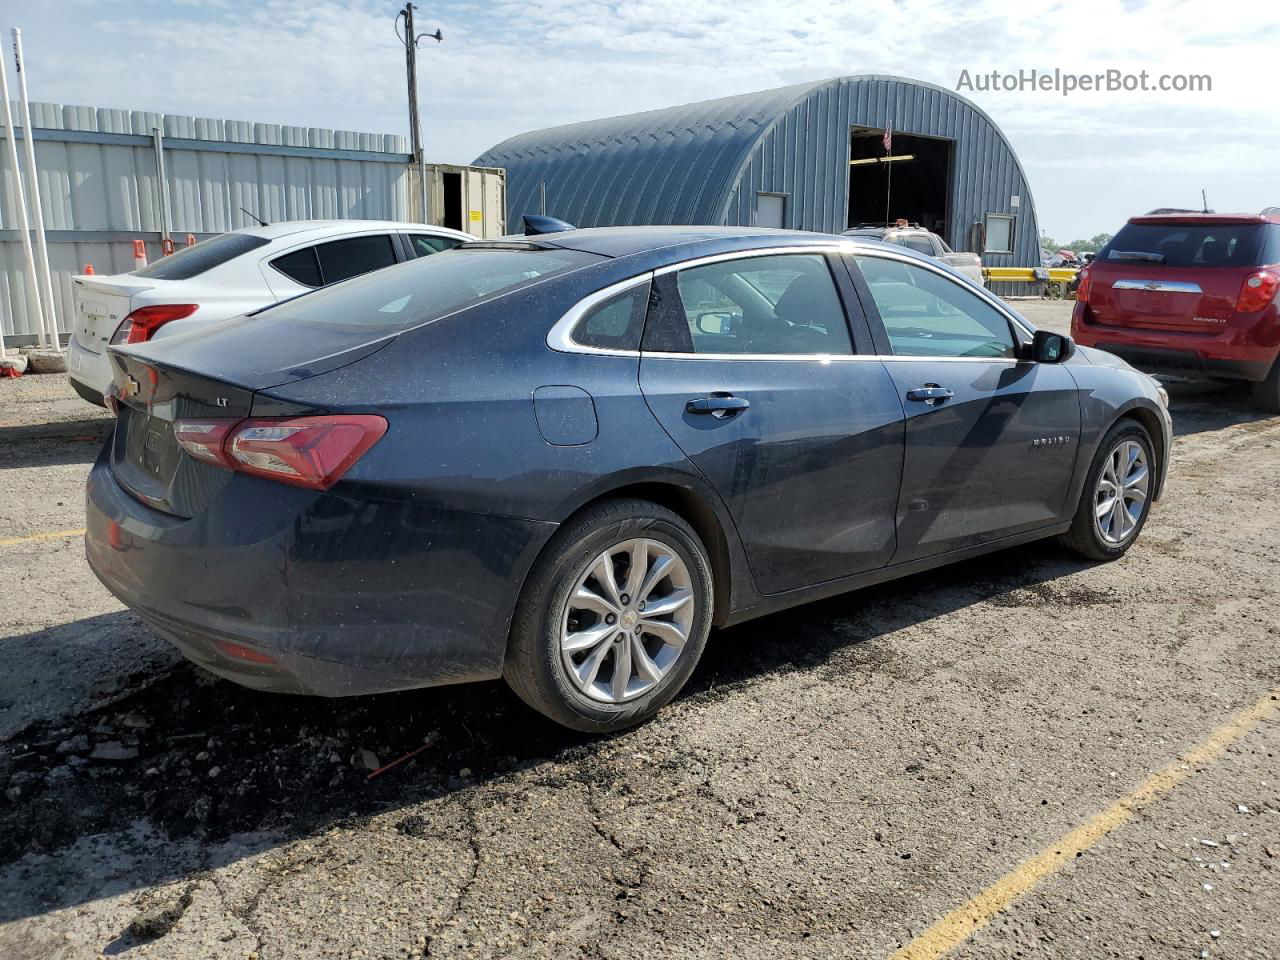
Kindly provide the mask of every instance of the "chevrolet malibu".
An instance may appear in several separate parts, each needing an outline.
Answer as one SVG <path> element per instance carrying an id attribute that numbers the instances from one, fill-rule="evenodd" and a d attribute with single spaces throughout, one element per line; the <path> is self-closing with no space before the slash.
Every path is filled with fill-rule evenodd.
<path id="1" fill-rule="evenodd" d="M 1113 357 L 1032 325 L 933 259 L 878 241 L 759 229 L 653 227 L 572 230 L 528 239 L 473 242 L 200 331 L 111 349 L 116 427 L 88 479 L 88 562 L 109 589 L 193 661 L 226 678 L 265 691 L 341 696 L 503 677 L 526 703 L 567 727 L 612 732 L 648 718 L 679 692 L 698 662 L 711 629 L 1038 538 L 1056 537 L 1091 560 L 1118 559 L 1133 545 L 1165 483 L 1172 431 L 1164 393 L 1153 380 Z"/>

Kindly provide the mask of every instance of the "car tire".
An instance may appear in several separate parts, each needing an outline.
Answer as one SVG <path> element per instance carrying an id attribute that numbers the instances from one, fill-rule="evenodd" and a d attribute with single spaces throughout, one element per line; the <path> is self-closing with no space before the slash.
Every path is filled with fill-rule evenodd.
<path id="1" fill-rule="evenodd" d="M 1273 363 L 1268 375 L 1262 380 L 1252 384 L 1252 391 L 1254 403 L 1262 410 L 1269 413 L 1280 413 L 1280 356 Z"/>
<path id="2" fill-rule="evenodd" d="M 1154 445 L 1147 430 L 1136 421 L 1125 418 L 1113 425 L 1098 446 L 1090 466 L 1070 530 L 1059 538 L 1064 545 L 1092 560 L 1109 561 L 1123 556 L 1137 539 L 1149 514 L 1152 497 L 1157 489 L 1159 468 L 1154 453 Z M 1119 489 L 1122 494 L 1118 504 L 1108 493 Z M 1140 478 L 1135 464 L 1139 461 L 1146 471 Z M 1132 502 L 1139 504 L 1136 512 L 1128 505 Z M 1129 459 L 1134 450 L 1138 452 L 1135 461 Z"/>
<path id="3" fill-rule="evenodd" d="M 630 498 L 607 501 L 584 510 L 559 530 L 536 561 L 522 591 L 513 620 L 503 675 L 509 686 L 528 705 L 565 727 L 595 733 L 611 733 L 646 721 L 679 692 L 698 663 L 709 634 L 714 600 L 712 575 L 706 549 L 691 526 L 675 513 L 652 502 Z M 632 579 L 632 569 L 646 571 L 642 578 Z M 635 583 L 641 584 L 632 597 L 626 590 Z M 601 578 L 614 577 L 612 588 Z"/>

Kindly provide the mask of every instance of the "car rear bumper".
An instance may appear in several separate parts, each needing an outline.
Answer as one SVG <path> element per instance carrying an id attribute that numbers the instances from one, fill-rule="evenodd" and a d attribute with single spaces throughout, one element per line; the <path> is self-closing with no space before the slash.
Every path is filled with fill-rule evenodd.
<path id="1" fill-rule="evenodd" d="M 1229 328 L 1213 333 L 1172 331 L 1108 326 L 1092 322 L 1088 306 L 1077 302 L 1072 319 L 1072 337 L 1079 344 L 1104 350 L 1117 356 L 1144 372 L 1194 379 L 1212 377 L 1257 381 L 1266 377 L 1276 359 L 1277 347 L 1247 342 L 1244 336 L 1249 332 Z"/>
<path id="2" fill-rule="evenodd" d="M 1194 350 L 1181 350 L 1162 347 L 1150 347 L 1102 337 L 1080 340 L 1083 345 L 1096 347 L 1116 355 L 1136 368 L 1148 373 L 1192 379 L 1216 377 L 1249 381 L 1259 381 L 1265 378 L 1272 364 L 1268 361 L 1238 360 L 1205 355 Z"/>
<path id="3" fill-rule="evenodd" d="M 105 352 L 96 353 L 83 347 L 74 335 L 69 339 L 67 363 L 68 379 L 72 387 L 83 399 L 101 406 L 105 406 L 104 394 L 106 389 L 112 382 L 112 374 L 110 364 Z"/>
<path id="4" fill-rule="evenodd" d="M 135 500 L 116 482 L 105 450 L 90 474 L 87 491 L 86 553 L 90 567 L 107 588 L 188 658 L 216 674 L 255 689 L 326 696 L 356 695 L 495 678 L 501 671 L 510 619 L 526 571 L 555 525 L 420 506 L 412 500 L 358 499 L 350 495 L 319 494 L 237 474 L 200 517 L 186 520 L 155 511 Z"/>

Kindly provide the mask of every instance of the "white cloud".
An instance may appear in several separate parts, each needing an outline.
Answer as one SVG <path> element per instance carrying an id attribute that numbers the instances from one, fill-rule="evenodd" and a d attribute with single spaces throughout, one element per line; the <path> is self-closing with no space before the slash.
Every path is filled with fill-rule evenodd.
<path id="1" fill-rule="evenodd" d="M 1211 74 L 1214 88 L 1207 94 L 985 93 L 969 95 L 1002 126 L 1024 159 L 1044 228 L 1062 235 L 1112 229 L 1132 212 L 1197 196 L 1202 185 L 1218 207 L 1250 209 L 1276 202 L 1279 136 L 1273 124 L 1272 52 L 1280 38 L 1280 16 L 1274 6 L 1234 0 L 1151 4 L 1074 0 L 1070 4 L 1000 0 L 832 0 L 732 2 L 705 0 L 499 0 L 490 4 L 455 1 L 419 6 L 419 30 L 444 29 L 444 44 L 425 41 L 419 58 L 425 138 L 433 158 L 466 162 L 500 139 L 530 129 L 851 73 L 879 72 L 910 76 L 952 88 L 961 72 L 1022 69 Z M 21 4 L 9 19 L 24 26 L 33 96 L 48 100 L 384 132 L 405 132 L 403 55 L 392 29 L 395 2 L 320 0 L 304 5 L 280 0 L 190 5 L 167 2 L 81 3 Z"/>

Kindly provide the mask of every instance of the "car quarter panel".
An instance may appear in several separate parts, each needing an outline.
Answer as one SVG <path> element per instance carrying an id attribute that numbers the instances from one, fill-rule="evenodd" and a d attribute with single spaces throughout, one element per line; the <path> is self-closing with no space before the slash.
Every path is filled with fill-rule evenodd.
<path id="1" fill-rule="evenodd" d="M 638 390 L 638 357 L 565 353 L 550 350 L 544 340 L 553 320 L 597 286 L 593 280 L 562 290 L 531 290 L 403 333 L 379 353 L 376 364 L 359 364 L 262 392 L 254 413 L 265 413 L 277 404 L 323 412 L 339 402 L 346 412 L 377 412 L 388 418 L 388 434 L 350 471 L 349 482 L 376 477 L 361 498 L 467 513 L 473 538 L 489 528 L 531 524 L 531 551 L 507 550 L 500 562 L 509 585 L 491 590 L 504 606 L 482 629 L 484 642 L 504 642 L 517 590 L 534 558 L 558 525 L 584 504 L 622 488 L 658 483 L 690 495 L 714 514 L 733 575 L 744 570 L 735 530 L 724 507 L 673 442 L 655 422 Z M 396 534 L 406 545 L 398 561 L 410 581 L 438 544 L 426 523 Z M 576 413 L 572 431 L 549 435 L 548 397 Z M 748 583 L 731 585 L 732 603 L 752 602 Z M 577 434 L 584 406 L 589 407 L 595 429 Z M 452 547 L 467 550 L 466 536 Z M 405 608 L 403 616 L 411 622 L 415 611 Z"/>

